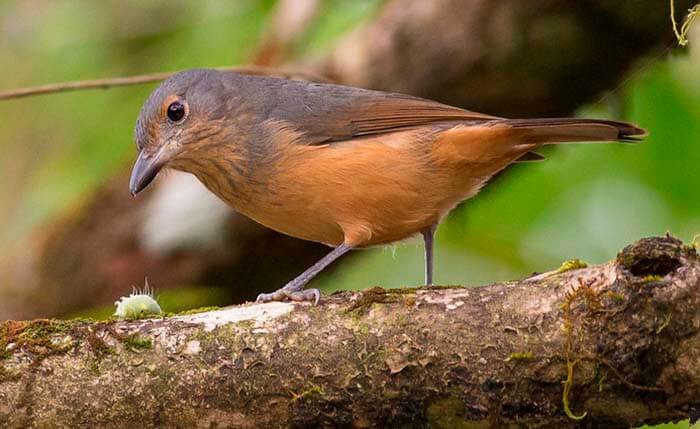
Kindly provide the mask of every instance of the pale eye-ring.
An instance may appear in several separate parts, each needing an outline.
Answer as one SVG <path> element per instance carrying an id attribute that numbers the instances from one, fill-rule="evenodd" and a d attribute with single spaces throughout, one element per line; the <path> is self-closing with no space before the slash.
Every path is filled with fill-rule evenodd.
<path id="1" fill-rule="evenodd" d="M 180 122 L 185 117 L 186 109 L 185 105 L 179 101 L 174 101 L 168 106 L 167 111 L 167 115 L 168 119 L 174 122 Z"/>

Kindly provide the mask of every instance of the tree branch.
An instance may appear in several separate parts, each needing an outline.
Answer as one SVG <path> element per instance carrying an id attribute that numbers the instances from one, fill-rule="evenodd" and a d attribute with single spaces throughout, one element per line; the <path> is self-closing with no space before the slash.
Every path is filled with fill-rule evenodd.
<path id="1" fill-rule="evenodd" d="M 0 424 L 4 427 L 208 427 L 213 424 L 229 427 L 419 427 L 504 426 L 575 427 L 581 423 L 609 427 L 627 427 L 695 417 L 700 401 L 700 265 L 695 248 L 667 237 L 642 240 L 624 249 L 615 260 L 602 265 L 476 288 L 370 289 L 360 293 L 339 293 L 324 298 L 318 307 L 294 303 L 251 304 L 214 311 L 149 320 L 123 322 L 37 321 L 4 323 L 0 340 Z"/>
<path id="2" fill-rule="evenodd" d="M 56 93 L 73 91 L 99 89 L 107 89 L 115 87 L 131 86 L 162 81 L 177 73 L 177 72 L 163 72 L 126 77 L 108 78 L 57 83 L 0 91 L 0 101 L 4 100 Z M 293 79 L 300 79 L 321 82 L 329 82 L 326 78 L 314 73 L 306 71 L 248 65 L 250 66 L 242 66 L 220 67 L 219 70 L 238 72 L 242 74 L 275 76 Z"/>

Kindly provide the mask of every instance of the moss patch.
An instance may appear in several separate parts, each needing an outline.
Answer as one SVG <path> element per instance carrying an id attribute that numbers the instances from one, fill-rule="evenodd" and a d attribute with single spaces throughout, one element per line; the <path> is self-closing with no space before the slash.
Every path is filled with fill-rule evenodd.
<path id="1" fill-rule="evenodd" d="M 20 350 L 31 355 L 33 359 L 32 364 L 36 365 L 49 356 L 56 354 L 61 354 L 71 350 L 80 343 L 74 339 L 74 332 L 77 327 L 86 324 L 84 320 L 75 320 L 69 321 L 50 319 L 39 319 L 31 321 L 4 321 L 0 328 L 0 358 L 6 359 L 12 356 L 13 351 L 7 349 L 13 344 L 13 350 Z"/>
<path id="2" fill-rule="evenodd" d="M 535 357 L 533 353 L 531 352 L 514 352 L 516 353 L 511 353 L 505 360 L 504 358 L 504 362 L 519 361 L 529 361 L 534 359 Z"/>
<path id="3" fill-rule="evenodd" d="M 312 387 L 298 394 L 292 393 L 292 402 L 296 402 L 300 400 L 303 400 L 312 396 L 324 396 L 326 391 L 320 386 L 312 386 Z"/>
<path id="4" fill-rule="evenodd" d="M 573 270 L 587 268 L 588 264 L 584 262 L 579 259 L 569 259 L 571 260 L 564 261 L 561 265 L 555 272 L 557 274 L 562 273 Z"/>
<path id="5" fill-rule="evenodd" d="M 127 336 L 122 339 L 122 343 L 127 349 L 134 350 L 145 350 L 153 348 L 153 344 L 151 338 L 142 338 L 137 335 L 139 334 L 132 334 Z"/>
<path id="6" fill-rule="evenodd" d="M 172 314 L 167 314 L 168 316 L 179 315 L 189 315 L 207 312 L 214 311 L 221 309 L 221 307 L 217 306 L 205 306 L 207 307 L 202 307 L 191 309 L 176 313 Z"/>

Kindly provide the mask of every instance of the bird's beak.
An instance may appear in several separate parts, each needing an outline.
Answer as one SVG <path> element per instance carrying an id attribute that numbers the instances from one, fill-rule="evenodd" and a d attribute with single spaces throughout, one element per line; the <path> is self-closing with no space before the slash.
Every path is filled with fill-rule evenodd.
<path id="1" fill-rule="evenodd" d="M 143 151 L 139 154 L 132 170 L 129 186 L 132 196 L 134 196 L 144 189 L 154 180 L 158 173 L 163 167 L 167 161 L 167 160 L 163 153 L 165 148 L 163 148 L 154 154 L 148 154 Z"/>

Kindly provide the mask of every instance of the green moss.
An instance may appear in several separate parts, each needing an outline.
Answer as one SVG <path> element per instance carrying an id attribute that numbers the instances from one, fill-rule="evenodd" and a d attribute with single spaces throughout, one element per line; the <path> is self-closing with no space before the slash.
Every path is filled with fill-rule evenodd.
<path id="1" fill-rule="evenodd" d="M 131 334 L 120 339 L 122 343 L 127 349 L 134 350 L 145 350 L 153 348 L 153 344 L 151 338 L 141 338 L 136 334 Z"/>
<path id="2" fill-rule="evenodd" d="M 34 358 L 33 364 L 37 364 L 50 355 L 64 353 L 74 348 L 79 342 L 72 339 L 72 334 L 75 328 L 83 323 L 83 321 L 68 321 L 49 319 L 39 319 L 31 321 L 4 321 L 0 327 L 0 358 L 7 359 L 13 354 L 7 348 L 9 344 L 14 343 L 17 349 L 28 351 Z M 58 341 L 60 334 L 68 337 L 66 341 Z"/>
<path id="3" fill-rule="evenodd" d="M 315 385 L 310 388 L 298 394 L 292 393 L 292 402 L 296 402 L 307 398 L 313 395 L 321 396 L 325 396 L 325 390 L 320 386 Z"/>
<path id="4" fill-rule="evenodd" d="M 607 375 L 605 374 L 601 374 L 598 380 L 598 392 L 600 393 L 603 391 L 604 387 L 604 383 L 607 377 Z"/>
<path id="5" fill-rule="evenodd" d="M 217 306 L 204 306 L 206 307 L 201 307 L 187 310 L 172 314 L 169 313 L 168 316 L 177 315 L 188 315 L 202 313 L 211 311 L 215 311 L 221 309 L 221 307 Z"/>
<path id="6" fill-rule="evenodd" d="M 646 283 L 654 282 L 662 280 L 664 278 L 660 275 L 650 274 L 644 277 L 643 280 Z"/>
<path id="7" fill-rule="evenodd" d="M 361 335 L 366 337 L 369 333 L 369 325 L 363 323 L 358 325 L 358 331 Z"/>
<path id="8" fill-rule="evenodd" d="M 569 398 L 569 394 L 570 390 L 573 385 L 573 370 L 577 362 L 567 361 L 567 377 L 565 381 L 562 395 L 562 399 L 564 411 L 567 416 L 568 417 L 573 420 L 581 420 L 586 417 L 587 413 L 585 410 L 582 414 L 577 416 L 571 411 L 570 407 Z"/>
<path id="9" fill-rule="evenodd" d="M 12 372 L 7 369 L 4 365 L 0 365 L 0 384 L 7 381 L 13 381 L 18 380 L 21 376 L 22 375 L 18 372 Z"/>
<path id="10" fill-rule="evenodd" d="M 531 352 L 514 352 L 516 353 L 511 353 L 505 360 L 504 358 L 504 362 L 519 361 L 526 361 L 533 360 L 535 357 L 533 353 Z"/>
<path id="11" fill-rule="evenodd" d="M 587 263 L 584 262 L 579 259 L 571 259 L 562 263 L 562 265 L 554 272 L 557 274 L 562 273 L 573 270 L 580 269 L 588 267 Z"/>
<path id="12" fill-rule="evenodd" d="M 661 333 L 669 324 L 671 320 L 672 314 L 670 313 L 668 313 L 663 322 L 655 331 L 657 335 Z"/>
<path id="13" fill-rule="evenodd" d="M 18 335 L 18 340 L 33 341 L 40 341 L 48 339 L 51 335 L 65 333 L 76 325 L 70 321 L 43 319 L 39 319 L 28 322 Z"/>
<path id="14" fill-rule="evenodd" d="M 10 351 L 7 348 L 9 344 L 8 333 L 8 328 L 7 323 L 3 323 L 0 327 L 0 359 L 8 359 L 11 355 Z"/>
<path id="15" fill-rule="evenodd" d="M 620 303 L 625 301 L 625 296 L 621 294 L 610 291 L 606 291 L 605 295 L 614 301 Z"/>

